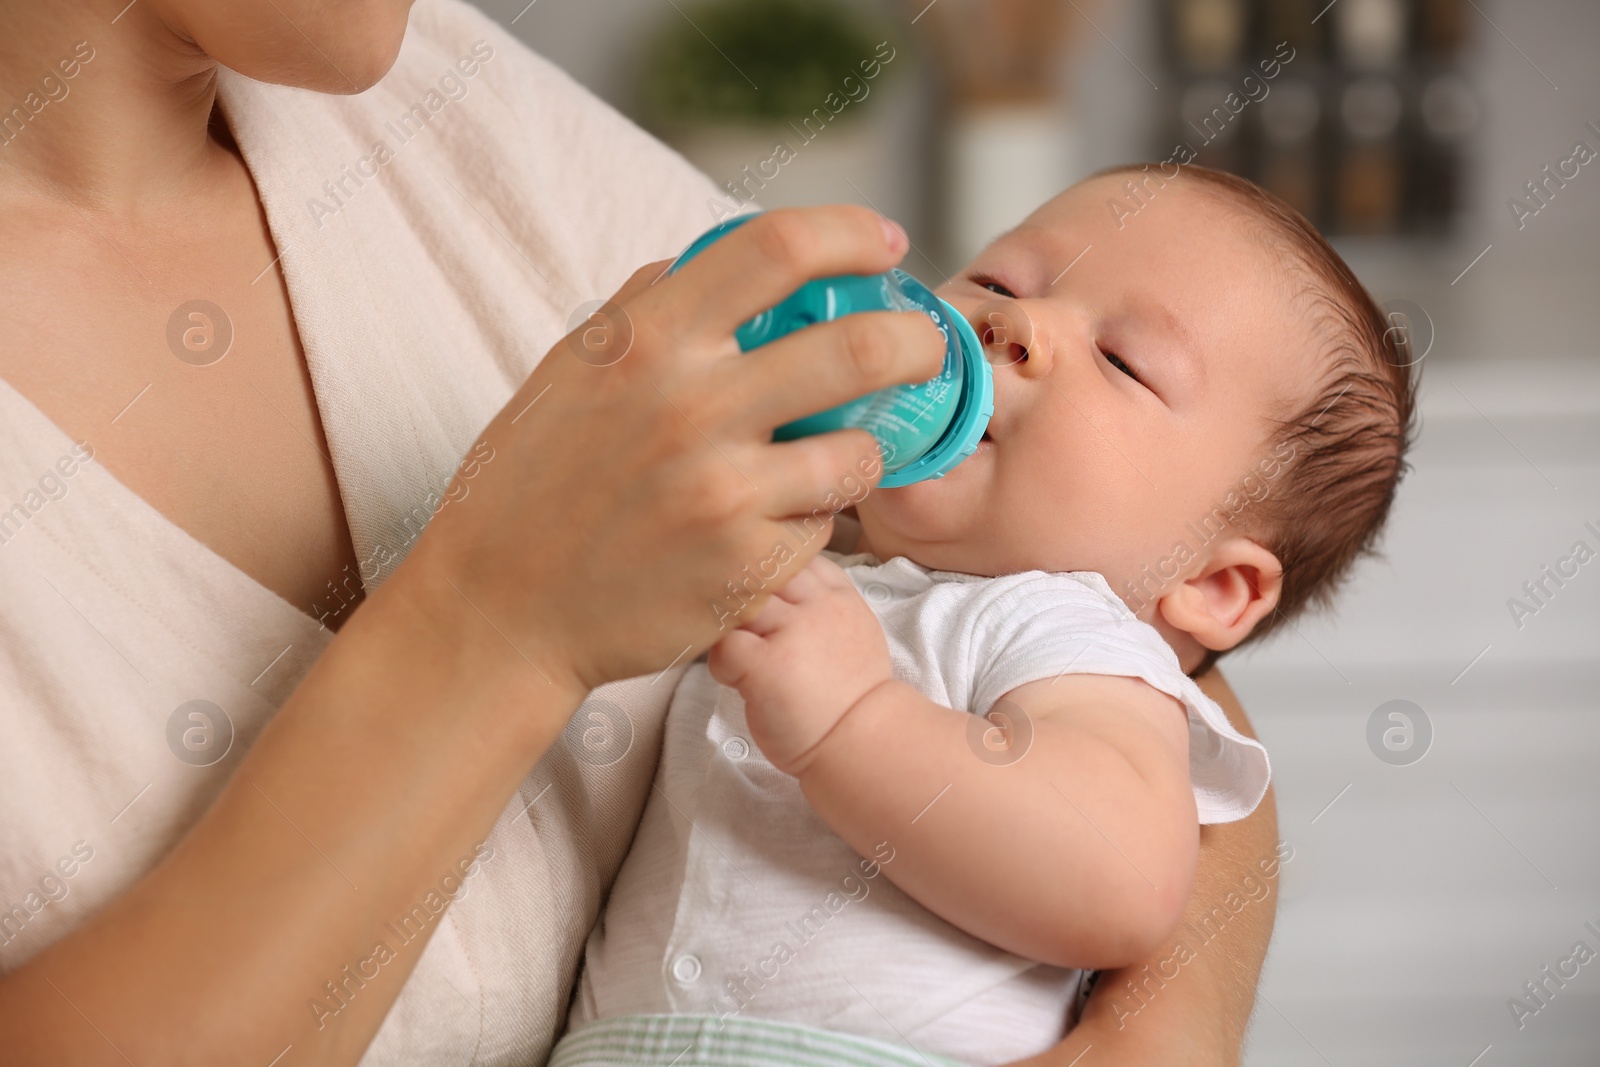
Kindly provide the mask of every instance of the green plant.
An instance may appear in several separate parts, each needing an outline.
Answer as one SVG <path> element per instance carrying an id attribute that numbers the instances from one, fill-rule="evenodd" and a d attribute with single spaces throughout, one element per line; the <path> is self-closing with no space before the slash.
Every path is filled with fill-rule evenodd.
<path id="1" fill-rule="evenodd" d="M 656 127 L 682 121 L 762 122 L 789 119 L 820 106 L 830 92 L 843 94 L 841 83 L 846 76 L 860 77 L 859 63 L 872 57 L 877 41 L 872 25 L 838 0 L 707 0 L 669 13 L 648 46 L 640 77 L 641 117 Z"/>

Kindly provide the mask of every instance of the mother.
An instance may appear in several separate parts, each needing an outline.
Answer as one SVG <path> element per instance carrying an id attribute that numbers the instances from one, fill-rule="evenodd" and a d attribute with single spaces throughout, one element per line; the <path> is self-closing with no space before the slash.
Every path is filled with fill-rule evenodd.
<path id="1" fill-rule="evenodd" d="M 666 695 L 679 670 L 715 638 L 711 601 L 728 575 L 764 553 L 784 517 L 811 510 L 872 448 L 856 431 L 774 446 L 771 427 L 870 389 L 929 376 L 939 364 L 937 333 L 914 316 L 855 316 L 735 360 L 732 326 L 813 276 L 888 269 L 906 250 L 904 233 L 859 208 L 779 213 L 747 226 L 659 285 L 661 262 L 705 225 L 710 182 L 456 0 L 403 0 L 0 0 L 0 210 L 0 629 L 0 1028 L 9 1064 L 537 1063 L 560 1022 L 579 951 L 647 791 Z M 1067 1063 L 1092 1041 L 1103 1062 L 1235 1062 L 1272 918 L 1268 902 L 1234 912 L 1203 950 L 1106 977 L 1075 1034 L 1041 1061 Z M 1193 913 L 1206 913 L 1272 853 L 1271 804 L 1241 825 L 1208 829 Z M 618 289 L 612 332 L 556 343 L 588 300 Z M 601 730 L 610 748 L 557 743 L 581 702 L 576 728 Z"/>

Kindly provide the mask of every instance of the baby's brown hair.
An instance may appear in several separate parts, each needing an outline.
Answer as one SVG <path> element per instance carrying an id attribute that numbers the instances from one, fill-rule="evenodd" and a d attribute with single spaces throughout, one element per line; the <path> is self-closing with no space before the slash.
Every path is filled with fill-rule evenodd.
<path id="1" fill-rule="evenodd" d="M 1190 163 L 1171 181 L 1189 178 L 1244 212 L 1254 236 L 1279 255 L 1286 271 L 1300 283 L 1296 296 L 1305 304 L 1309 322 L 1326 343 L 1323 377 L 1301 408 L 1282 420 L 1269 448 L 1291 447 L 1294 455 L 1270 492 L 1242 514 L 1244 532 L 1273 552 L 1285 570 L 1278 606 L 1241 644 L 1259 639 L 1309 609 L 1326 607 L 1358 558 L 1374 550 L 1390 511 L 1416 432 L 1417 363 L 1408 330 L 1385 313 L 1335 250 L 1304 216 L 1280 197 L 1239 176 Z M 1154 165 L 1113 167 L 1095 176 L 1139 172 L 1153 180 Z M 1220 653 L 1209 653 L 1194 674 L 1204 673 Z"/>

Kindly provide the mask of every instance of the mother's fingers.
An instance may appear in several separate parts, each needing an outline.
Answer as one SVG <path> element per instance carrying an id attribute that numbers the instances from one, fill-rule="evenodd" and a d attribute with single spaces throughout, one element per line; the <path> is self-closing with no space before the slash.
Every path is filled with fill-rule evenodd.
<path id="1" fill-rule="evenodd" d="M 840 274 L 876 274 L 896 265 L 909 245 L 902 230 L 873 211 L 849 204 L 824 207 L 774 210 L 751 219 L 700 252 L 673 276 L 672 298 L 681 310 L 680 323 L 701 337 L 725 337 L 745 321 L 784 300 L 811 279 Z"/>
<path id="2" fill-rule="evenodd" d="M 864 497 L 882 476 L 883 465 L 877 441 L 864 430 L 848 429 L 765 446 L 752 477 L 764 495 L 764 511 L 772 521 L 789 520 L 788 525 L 804 530 L 807 543 L 814 534 L 822 533 L 825 545 L 833 514 Z"/>
<path id="3" fill-rule="evenodd" d="M 896 384 L 923 382 L 941 373 L 946 341 L 929 316 L 908 312 L 862 312 L 812 326 L 776 340 L 711 370 L 719 382 L 718 395 L 727 415 L 747 427 L 768 434 L 778 426 Z"/>
<path id="4" fill-rule="evenodd" d="M 669 258 L 648 263 L 634 272 L 612 298 L 615 302 L 621 303 L 629 300 L 642 293 L 667 276 L 668 269 L 674 260 Z"/>

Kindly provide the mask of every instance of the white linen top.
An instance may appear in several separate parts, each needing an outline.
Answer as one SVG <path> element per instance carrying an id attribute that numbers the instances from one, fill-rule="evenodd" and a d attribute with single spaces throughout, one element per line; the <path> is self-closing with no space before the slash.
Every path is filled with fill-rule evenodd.
<path id="1" fill-rule="evenodd" d="M 418 0 L 396 66 L 375 88 L 356 96 L 323 95 L 220 73 L 219 102 L 254 179 L 277 247 L 358 559 L 380 559 L 381 583 L 411 543 L 405 517 L 425 513 L 480 431 L 561 335 L 579 304 L 611 295 L 637 266 L 674 255 L 711 223 L 712 182 L 460 0 Z M 171 522 L 88 455 L 99 433 L 81 448 L 18 391 L 0 381 L 0 798 L 0 971 L 16 968 L 150 870 L 207 807 L 250 744 L 332 638 L 308 613 L 280 598 Z M 565 1012 L 582 944 L 633 830 L 654 766 L 665 703 L 681 666 L 653 686 L 649 677 L 605 687 L 597 694 L 628 715 L 633 745 L 606 767 L 556 745 L 511 801 L 488 842 L 494 851 L 448 910 L 363 1063 L 368 1065 L 527 1064 L 542 1062 Z M 232 727 L 193 718 L 180 708 L 194 699 L 220 706 Z M 388 162 L 363 164 L 381 140 L 391 146 Z M 105 397 L 108 412 L 132 398 Z M 336 201 L 323 186 L 344 183 Z"/>
<path id="2" fill-rule="evenodd" d="M 858 855 L 810 808 L 796 780 L 773 767 L 750 741 L 740 693 L 714 681 L 702 659 L 683 676 L 672 699 L 654 791 L 587 951 L 569 1026 L 621 1015 L 679 1013 L 772 1018 L 882 1039 L 972 1064 L 997 1064 L 1034 1055 L 1056 1043 L 1076 1020 L 1082 971 L 1043 965 L 991 946 L 933 915 L 880 874 L 894 860 L 892 833 L 873 856 Z M 1031 571 L 994 578 L 929 570 L 907 559 L 827 553 L 841 565 L 883 624 L 895 676 L 944 706 L 982 716 L 1018 685 L 1070 672 L 1138 677 L 1183 702 L 1189 722 L 1191 780 L 1201 823 L 1244 818 L 1263 797 L 1271 773 L 1263 746 L 1235 731 L 1221 710 L 1182 672 L 1176 657 L 1154 628 L 1138 620 L 1098 574 Z"/>

